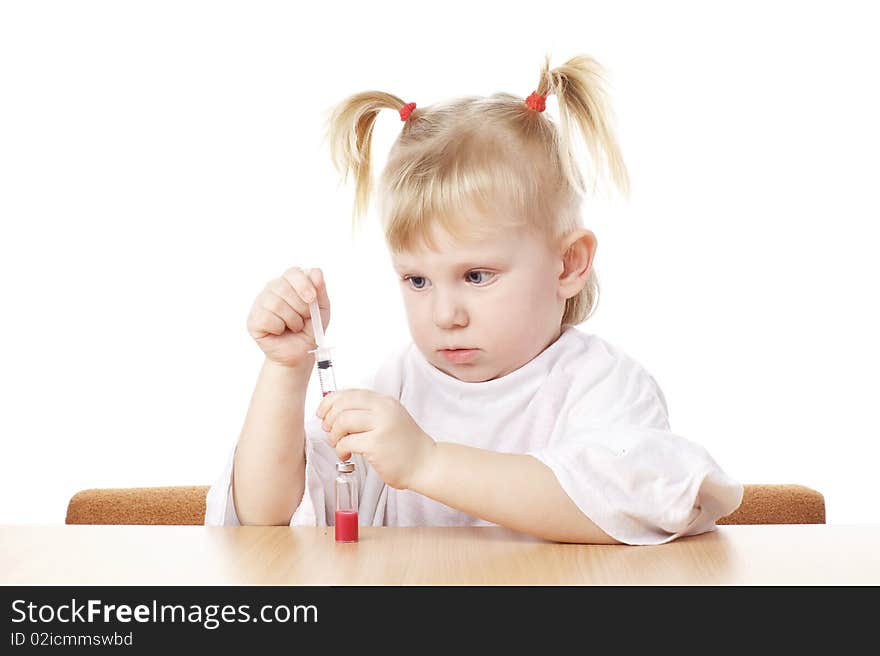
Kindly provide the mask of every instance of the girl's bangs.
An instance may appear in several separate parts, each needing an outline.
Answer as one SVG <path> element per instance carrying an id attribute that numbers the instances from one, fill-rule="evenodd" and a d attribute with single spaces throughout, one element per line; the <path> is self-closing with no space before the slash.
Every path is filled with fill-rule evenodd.
<path id="1" fill-rule="evenodd" d="M 522 167 L 510 166 L 510 159 L 499 158 L 494 161 L 482 160 L 475 166 L 463 167 L 461 161 L 420 171 L 416 165 L 397 172 L 383 189 L 381 210 L 387 243 L 393 252 L 416 250 L 423 245 L 434 251 L 438 248 L 431 235 L 433 226 L 437 225 L 450 235 L 454 241 L 467 242 L 486 239 L 500 232 L 523 227 L 530 223 L 526 217 L 537 218 L 535 212 L 537 183 Z"/>

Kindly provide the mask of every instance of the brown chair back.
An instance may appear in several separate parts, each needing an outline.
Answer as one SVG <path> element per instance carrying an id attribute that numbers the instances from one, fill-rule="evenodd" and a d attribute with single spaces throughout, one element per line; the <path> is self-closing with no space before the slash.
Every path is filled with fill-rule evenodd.
<path id="1" fill-rule="evenodd" d="M 204 519 L 208 486 L 173 486 L 160 487 L 105 489 L 88 489 L 77 493 L 69 500 L 65 524 L 191 525 L 202 525 Z M 807 487 L 796 485 L 749 484 L 744 486 L 744 496 L 740 506 L 735 512 L 718 520 L 716 524 L 825 524 L 825 505 L 823 495 Z"/>

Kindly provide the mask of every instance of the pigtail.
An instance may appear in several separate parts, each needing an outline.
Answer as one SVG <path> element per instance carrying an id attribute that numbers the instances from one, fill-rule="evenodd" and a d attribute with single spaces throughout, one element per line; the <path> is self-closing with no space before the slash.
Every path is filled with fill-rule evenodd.
<path id="1" fill-rule="evenodd" d="M 572 148 L 571 133 L 576 125 L 585 140 L 597 171 L 602 167 L 603 162 L 615 185 L 626 196 L 629 192 L 629 181 L 627 171 L 619 148 L 610 125 L 612 116 L 603 84 L 603 69 L 592 57 L 581 55 L 572 58 L 557 68 L 550 70 L 550 57 L 548 53 L 543 64 L 536 93 L 542 96 L 555 95 L 558 101 L 561 121 L 559 132 L 559 151 L 562 162 L 563 171 L 574 189 L 584 190 Z"/>
<path id="2" fill-rule="evenodd" d="M 327 132 L 333 164 L 343 177 L 341 183 L 347 182 L 349 174 L 353 175 L 356 184 L 354 205 L 352 219 L 354 228 L 358 218 L 366 215 L 368 209 L 372 186 L 371 163 L 371 142 L 374 124 L 379 111 L 383 109 L 393 109 L 398 111 L 405 106 L 404 101 L 394 95 L 378 91 L 367 91 L 352 95 L 334 107 L 327 123 Z"/>

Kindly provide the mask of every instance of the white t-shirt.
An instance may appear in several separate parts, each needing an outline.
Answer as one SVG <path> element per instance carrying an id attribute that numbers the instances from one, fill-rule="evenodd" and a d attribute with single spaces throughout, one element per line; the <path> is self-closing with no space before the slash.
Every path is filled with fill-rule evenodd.
<path id="1" fill-rule="evenodd" d="M 626 544 L 658 544 L 715 529 L 715 520 L 733 512 L 742 501 L 743 487 L 724 472 L 702 446 L 670 432 L 665 398 L 652 376 L 632 358 L 599 337 L 565 324 L 559 338 L 533 359 L 506 376 L 483 382 L 463 382 L 431 365 L 413 342 L 396 352 L 362 387 L 398 399 L 417 423 L 431 438 L 500 452 L 532 455 L 553 470 L 560 484 L 581 511 L 610 536 Z M 353 454 L 360 486 L 359 524 L 377 526 L 460 526 L 493 524 L 409 490 L 388 487 L 360 454 Z M 305 425 L 306 488 L 289 525 L 331 526 L 334 522 L 334 489 L 336 453 L 327 440 L 319 418 L 311 414 Z M 233 448 L 224 471 L 208 492 L 205 525 L 239 525 L 232 497 Z"/>

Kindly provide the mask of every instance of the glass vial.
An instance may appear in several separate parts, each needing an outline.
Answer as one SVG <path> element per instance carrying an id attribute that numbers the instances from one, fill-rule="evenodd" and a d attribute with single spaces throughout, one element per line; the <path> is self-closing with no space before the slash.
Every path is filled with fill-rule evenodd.
<path id="1" fill-rule="evenodd" d="M 358 488 L 354 462 L 340 462 L 336 464 L 337 472 L 335 483 L 335 538 L 337 542 L 358 542 Z"/>

